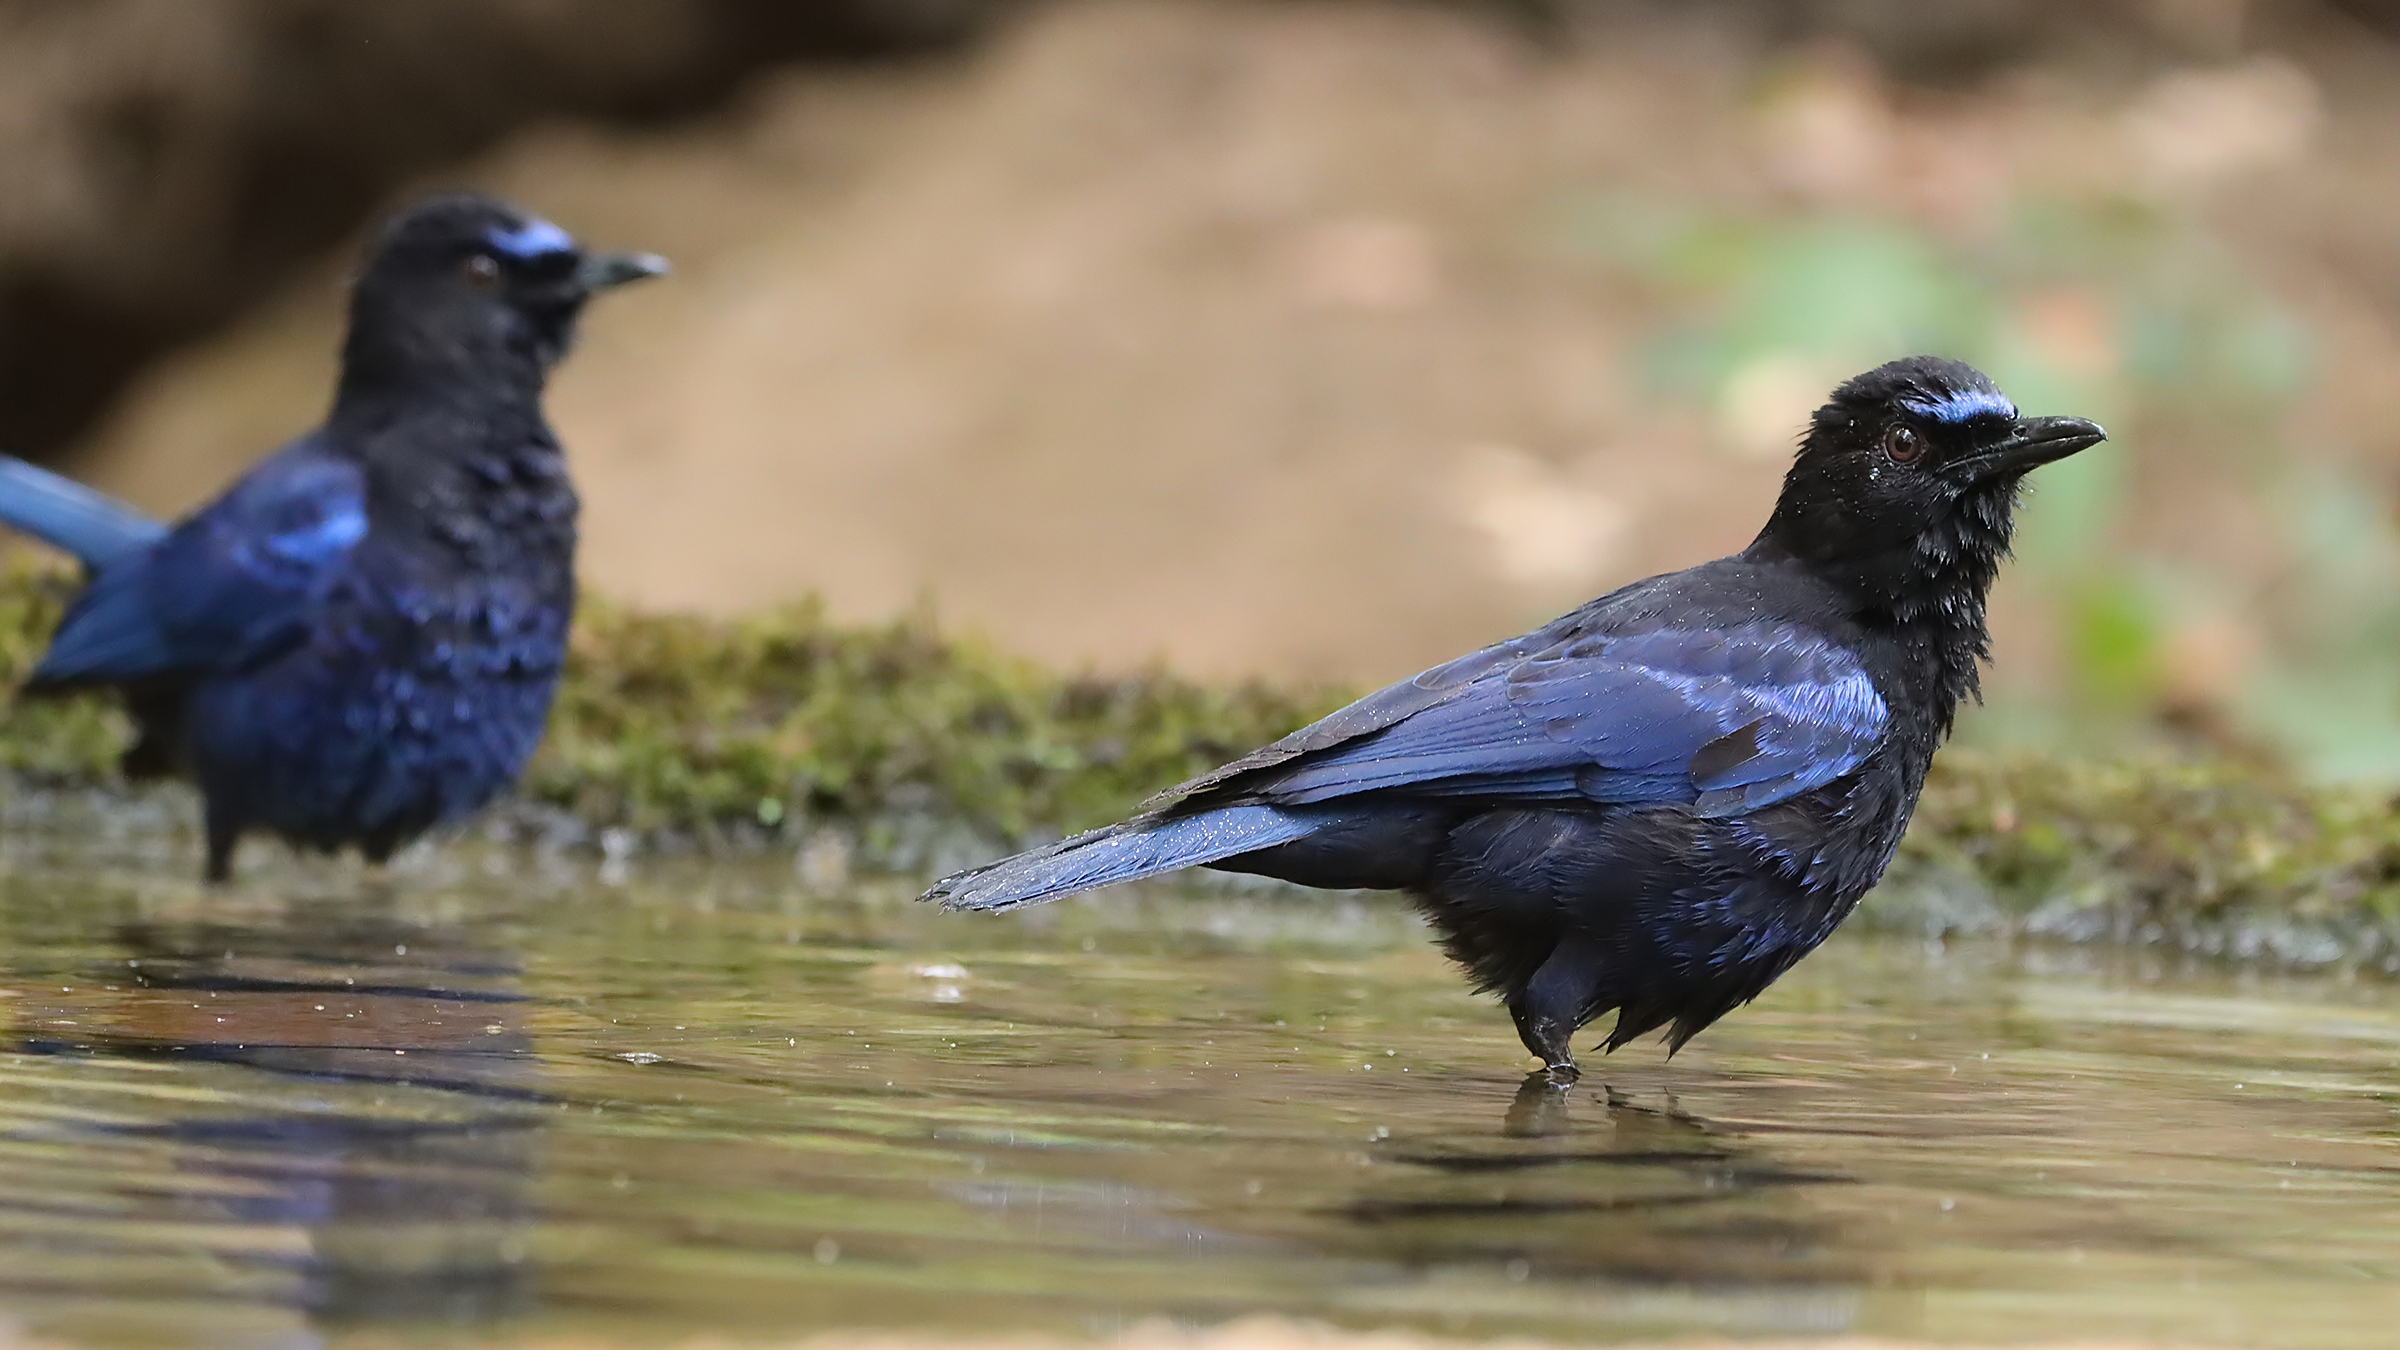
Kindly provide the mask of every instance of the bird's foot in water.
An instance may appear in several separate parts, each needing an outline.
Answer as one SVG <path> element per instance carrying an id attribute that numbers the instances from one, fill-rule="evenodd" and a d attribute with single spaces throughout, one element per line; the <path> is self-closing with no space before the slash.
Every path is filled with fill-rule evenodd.
<path id="1" fill-rule="evenodd" d="M 1571 1029 L 1554 1018 L 1520 1015 L 1517 1021 L 1521 1039 L 1529 1051 L 1543 1062 L 1544 1067 L 1535 1076 L 1545 1076 L 1563 1085 L 1573 1083 L 1581 1074 L 1570 1047 Z"/>
<path id="2" fill-rule="evenodd" d="M 1502 1133 L 1508 1137 L 1535 1138 L 1565 1134 L 1573 1126 L 1566 1109 L 1569 1092 L 1577 1078 L 1577 1071 L 1571 1062 L 1563 1065 L 1551 1065 L 1527 1075 L 1516 1091 L 1505 1118 Z"/>

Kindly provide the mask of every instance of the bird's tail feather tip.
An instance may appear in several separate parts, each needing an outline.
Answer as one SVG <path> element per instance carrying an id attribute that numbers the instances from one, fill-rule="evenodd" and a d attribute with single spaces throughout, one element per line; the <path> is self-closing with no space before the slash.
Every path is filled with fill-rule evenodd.
<path id="1" fill-rule="evenodd" d="M 1050 885 L 1045 878 L 1012 878 L 992 875 L 1004 865 L 998 865 L 955 875 L 934 884 L 921 898 L 938 904 L 947 913 L 996 913 L 1055 898 L 1076 888 Z"/>
<path id="2" fill-rule="evenodd" d="M 1025 872 L 1028 864 L 1044 858 L 1061 847 L 1061 841 L 987 863 L 952 872 L 937 880 L 919 897 L 920 901 L 937 903 L 945 912 L 985 912 L 1014 907 L 1024 902 L 1019 887 L 1011 887 L 1008 880 Z"/>
<path id="3" fill-rule="evenodd" d="M 997 912 L 1050 901 L 1087 890 L 1141 879 L 1305 837 L 1315 826 L 1313 820 L 1270 807 L 1245 805 L 1185 818 L 1138 818 L 1050 844 L 985 866 L 944 877 L 924 894 L 950 911 Z"/>
<path id="4" fill-rule="evenodd" d="M 949 896 L 940 901 L 943 912 L 960 914 L 977 913 L 999 913 L 1019 907 L 1028 902 L 1014 897 L 977 898 L 973 897 Z"/>
<path id="5" fill-rule="evenodd" d="M 919 897 L 919 901 L 937 903 L 945 912 L 967 912 L 980 908 L 965 883 L 973 877 L 974 872 L 962 872 L 945 877 L 936 882 Z"/>
<path id="6" fill-rule="evenodd" d="M 934 881 L 917 897 L 918 901 L 938 903 L 948 909 L 961 884 L 972 874 L 970 870 L 946 874 Z"/>

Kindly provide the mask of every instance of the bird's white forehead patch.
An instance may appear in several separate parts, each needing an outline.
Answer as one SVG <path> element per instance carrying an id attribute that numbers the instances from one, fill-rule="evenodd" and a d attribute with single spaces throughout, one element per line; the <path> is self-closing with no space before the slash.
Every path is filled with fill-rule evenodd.
<path id="1" fill-rule="evenodd" d="M 533 218 L 513 230 L 492 229 L 486 237 L 495 249 L 518 258 L 532 258 L 543 254 L 571 251 L 576 247 L 574 239 L 567 232 L 547 220 Z"/>
<path id="2" fill-rule="evenodd" d="M 1996 391 L 1985 389 L 1963 389 L 1932 395 L 1915 395 L 1902 399 L 1902 406 L 1914 413 L 1940 423 L 1949 424 L 1961 423 L 1985 416 L 1996 416 L 2014 419 L 2018 411 L 2011 401 Z"/>

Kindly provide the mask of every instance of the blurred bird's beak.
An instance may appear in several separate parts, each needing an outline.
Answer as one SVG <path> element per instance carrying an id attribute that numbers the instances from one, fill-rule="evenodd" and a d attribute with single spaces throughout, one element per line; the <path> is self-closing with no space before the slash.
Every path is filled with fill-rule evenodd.
<path id="1" fill-rule="evenodd" d="M 2106 439 L 2106 430 L 2090 420 L 2071 417 L 2044 417 L 2021 419 L 2013 435 L 1960 463 L 1977 480 L 2006 475 L 2018 475 L 2081 451 Z"/>
<path id="2" fill-rule="evenodd" d="M 588 255 L 577 269 L 577 280 L 586 292 L 598 292 L 647 278 L 665 275 L 671 270 L 667 260 L 655 254 L 632 252 L 603 252 Z"/>

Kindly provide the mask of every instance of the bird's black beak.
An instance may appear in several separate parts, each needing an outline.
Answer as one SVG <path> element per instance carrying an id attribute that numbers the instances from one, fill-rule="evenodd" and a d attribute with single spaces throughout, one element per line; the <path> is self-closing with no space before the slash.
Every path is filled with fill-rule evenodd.
<path id="1" fill-rule="evenodd" d="M 2011 435 L 1959 464 L 1975 480 L 2021 474 L 2076 453 L 2106 439 L 2106 431 L 2093 421 L 2071 417 L 2022 418 Z"/>
<path id="2" fill-rule="evenodd" d="M 587 293 L 594 293 L 644 279 L 668 274 L 671 269 L 666 259 L 655 254 L 634 252 L 599 252 L 587 255 L 577 269 L 576 280 Z"/>

